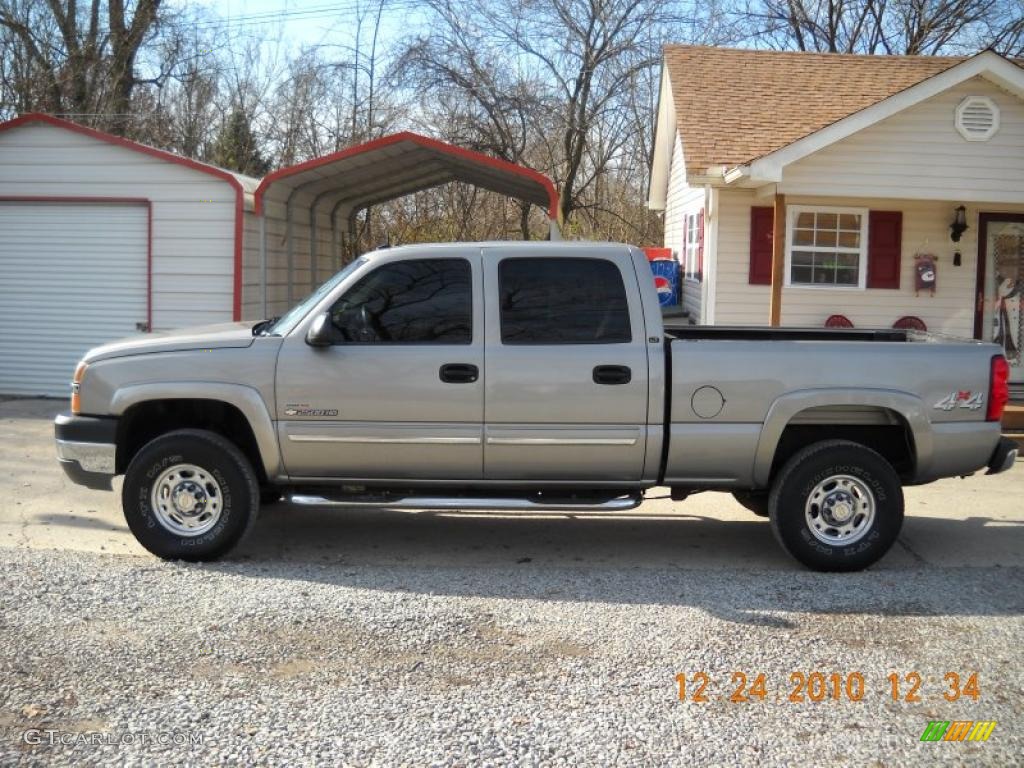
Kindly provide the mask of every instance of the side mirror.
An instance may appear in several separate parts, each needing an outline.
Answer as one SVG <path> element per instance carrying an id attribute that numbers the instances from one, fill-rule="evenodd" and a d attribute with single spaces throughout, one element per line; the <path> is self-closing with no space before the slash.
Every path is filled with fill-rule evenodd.
<path id="1" fill-rule="evenodd" d="M 329 313 L 325 312 L 315 318 L 309 328 L 306 335 L 305 340 L 308 345 L 314 347 L 326 347 L 331 346 L 332 342 Z"/>

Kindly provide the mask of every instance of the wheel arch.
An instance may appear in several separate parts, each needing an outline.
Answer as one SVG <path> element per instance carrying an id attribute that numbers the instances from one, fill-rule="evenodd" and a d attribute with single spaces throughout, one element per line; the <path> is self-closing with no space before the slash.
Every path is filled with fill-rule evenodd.
<path id="1" fill-rule="evenodd" d="M 920 477 L 931 462 L 933 451 L 932 431 L 923 401 L 915 395 L 898 390 L 829 388 L 805 390 L 786 394 L 775 400 L 769 410 L 762 428 L 755 453 L 753 477 L 756 487 L 767 487 L 777 466 L 777 454 L 786 429 L 801 424 L 800 416 L 813 409 L 841 408 L 856 408 L 892 414 L 908 437 L 911 464 L 908 477 Z M 827 420 L 816 422 L 804 422 L 824 429 L 845 430 L 859 426 L 863 427 L 871 422 L 858 423 L 856 419 L 831 422 Z M 841 432 L 832 435 L 841 437 Z"/>
<path id="2" fill-rule="evenodd" d="M 149 439 L 170 430 L 165 428 L 197 427 L 211 429 L 238 444 L 262 478 L 272 480 L 282 474 L 280 451 L 272 420 L 259 392 L 249 386 L 206 382 L 174 382 L 170 383 L 131 385 L 118 389 L 111 401 L 111 413 L 119 417 L 119 430 L 117 465 L 121 472 L 141 445 L 139 439 L 132 439 L 133 429 L 155 412 L 182 415 L 186 420 L 172 424 L 164 422 L 149 427 L 140 434 L 149 434 Z M 225 417 L 220 424 L 216 417 L 218 412 Z"/>

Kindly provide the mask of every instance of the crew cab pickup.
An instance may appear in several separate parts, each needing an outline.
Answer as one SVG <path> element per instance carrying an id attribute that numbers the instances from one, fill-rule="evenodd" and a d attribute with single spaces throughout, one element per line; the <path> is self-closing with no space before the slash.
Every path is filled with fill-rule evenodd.
<path id="1" fill-rule="evenodd" d="M 1015 444 L 1001 438 L 1000 417 L 1008 395 L 1006 362 L 995 345 L 937 338 L 909 331 L 675 326 L 663 322 L 649 266 L 640 249 L 618 244 L 538 242 L 423 245 L 380 250 L 353 261 L 280 319 L 132 338 L 90 350 L 74 373 L 71 413 L 56 418 L 58 460 L 75 483 L 111 490 L 111 477 L 123 474 L 122 501 L 127 524 L 144 547 L 159 557 L 206 561 L 226 554 L 254 524 L 261 503 L 285 496 L 294 504 L 339 507 L 510 510 L 624 510 L 637 507 L 653 486 L 668 486 L 675 500 L 705 490 L 731 491 L 752 512 L 769 517 L 776 538 L 793 557 L 815 570 L 858 570 L 881 558 L 898 536 L 904 514 L 902 486 L 1009 468 L 1017 457 Z"/>

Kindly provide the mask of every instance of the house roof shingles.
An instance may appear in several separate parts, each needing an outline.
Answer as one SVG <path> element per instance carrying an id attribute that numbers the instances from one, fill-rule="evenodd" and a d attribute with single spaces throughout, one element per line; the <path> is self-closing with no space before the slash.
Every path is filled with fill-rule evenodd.
<path id="1" fill-rule="evenodd" d="M 688 174 L 702 175 L 712 166 L 732 167 L 746 163 L 785 146 L 964 61 L 964 57 L 877 56 L 745 50 L 669 44 L 664 52 Z"/>

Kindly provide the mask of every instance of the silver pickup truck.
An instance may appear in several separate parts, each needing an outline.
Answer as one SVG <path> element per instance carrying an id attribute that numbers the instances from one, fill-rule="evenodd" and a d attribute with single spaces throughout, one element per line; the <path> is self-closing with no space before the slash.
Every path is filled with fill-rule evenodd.
<path id="1" fill-rule="evenodd" d="M 1007 364 L 996 345 L 944 340 L 904 331 L 666 326 L 645 256 L 630 245 L 588 243 L 491 243 L 411 246 L 379 251 L 355 260 L 282 318 L 131 339 L 90 350 L 73 375 L 71 413 L 56 418 L 58 460 L 75 483 L 111 490 L 111 477 L 124 473 L 122 500 L 127 523 L 145 549 L 165 559 L 208 560 L 225 555 L 255 523 L 260 504 L 286 496 L 294 504 L 339 507 L 511 510 L 627 510 L 640 505 L 648 488 L 668 485 L 675 500 L 703 490 L 728 490 L 754 513 L 769 517 L 777 539 L 793 557 L 815 570 L 861 570 L 881 557 L 895 541 L 903 521 L 903 485 L 1011 467 L 1017 446 L 1001 437 L 999 420 L 1007 398 Z"/>

